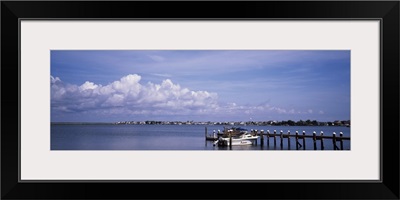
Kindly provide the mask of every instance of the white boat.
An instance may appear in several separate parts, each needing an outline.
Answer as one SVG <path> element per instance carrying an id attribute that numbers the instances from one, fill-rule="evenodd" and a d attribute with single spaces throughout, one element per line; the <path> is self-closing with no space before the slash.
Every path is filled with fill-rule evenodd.
<path id="1" fill-rule="evenodd" d="M 252 145 L 253 143 L 253 141 L 255 141 L 260 137 L 256 135 L 251 135 L 250 133 L 246 132 L 237 137 L 232 137 L 232 146 L 239 145 Z M 218 144 L 220 146 L 229 146 L 231 138 L 227 137 L 219 137 L 219 139 L 214 142 L 214 146 Z"/>
<path id="2" fill-rule="evenodd" d="M 257 140 L 259 137 L 260 136 L 254 135 L 249 134 L 251 133 L 246 132 L 245 133 L 241 135 L 237 138 L 234 139 L 248 140 Z M 235 138 L 231 138 L 233 139 Z"/>
<path id="3" fill-rule="evenodd" d="M 252 145 L 253 143 L 251 141 L 247 140 L 240 140 L 242 141 L 237 141 L 233 142 L 232 140 L 232 146 L 236 146 L 247 145 Z M 229 147 L 229 142 L 228 145 Z"/>

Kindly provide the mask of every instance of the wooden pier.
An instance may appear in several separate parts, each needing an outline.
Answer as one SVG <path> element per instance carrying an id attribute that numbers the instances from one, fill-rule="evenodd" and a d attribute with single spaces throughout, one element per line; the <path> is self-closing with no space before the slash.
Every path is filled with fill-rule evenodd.
<path id="1" fill-rule="evenodd" d="M 331 136 L 326 135 L 321 131 L 318 135 L 314 130 L 312 135 L 307 135 L 304 130 L 301 135 L 297 130 L 295 134 L 291 134 L 289 130 L 285 135 L 282 130 L 278 134 L 275 129 L 272 134 L 268 129 L 265 133 L 264 130 L 251 130 L 250 134 L 260 136 L 259 141 L 260 139 L 260 145 L 264 146 L 265 142 L 265 137 L 267 146 L 270 146 L 270 140 L 273 140 L 274 147 L 278 146 L 277 145 L 277 137 L 281 138 L 280 139 L 280 144 L 281 150 L 284 143 L 284 139 L 288 138 L 287 139 L 287 145 L 290 150 L 290 137 L 295 138 L 296 146 L 296 150 L 302 150 L 300 149 L 306 150 L 306 139 L 313 139 L 313 149 L 318 151 L 318 145 L 320 150 L 325 150 L 324 144 L 325 140 L 331 140 L 333 146 L 333 150 L 344 150 L 343 141 L 350 140 L 350 137 L 344 137 L 341 131 L 338 137 L 334 131 Z M 231 132 L 227 132 L 226 127 L 222 133 L 221 131 L 215 132 L 214 130 L 212 134 L 208 134 L 206 126 L 205 131 L 205 137 L 206 141 L 216 141 L 220 137 L 227 137 L 232 136 Z"/>

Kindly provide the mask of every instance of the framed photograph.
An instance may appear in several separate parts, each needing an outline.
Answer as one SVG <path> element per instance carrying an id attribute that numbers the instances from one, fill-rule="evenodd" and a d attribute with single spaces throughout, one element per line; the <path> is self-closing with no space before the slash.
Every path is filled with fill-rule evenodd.
<path id="1" fill-rule="evenodd" d="M 103 1 L 77 2 L 2 1 L 2 105 L 1 199 L 161 198 L 235 198 L 298 199 L 309 198 L 350 199 L 354 198 L 399 199 L 399 193 L 399 1 L 362 1 L 348 2 L 316 1 L 280 2 L 268 1 L 246 2 L 142 2 L 132 1 L 110 2 Z M 255 192 L 235 192 L 232 187 L 255 187 Z M 168 188 L 166 192 L 147 193 L 146 188 L 160 189 Z M 6 84 L 14 81 L 8 73 L 18 77 L 18 84 Z M 176 188 L 184 185 L 189 186 L 185 194 Z"/>

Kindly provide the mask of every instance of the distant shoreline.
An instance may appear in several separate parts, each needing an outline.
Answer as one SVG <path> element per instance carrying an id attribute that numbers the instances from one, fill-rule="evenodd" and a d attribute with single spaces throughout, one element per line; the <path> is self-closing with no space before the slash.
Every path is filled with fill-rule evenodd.
<path id="1" fill-rule="evenodd" d="M 51 122 L 51 125 L 189 125 L 218 126 L 222 126 L 220 125 L 227 126 L 343 126 L 350 127 L 350 120 L 345 120 L 341 121 L 337 120 L 332 122 L 319 122 L 315 120 L 311 121 L 311 120 L 302 121 L 302 120 L 296 122 L 291 120 L 286 121 L 268 121 L 256 122 L 252 121 L 246 122 L 199 122 L 188 121 L 184 122 L 180 121 L 136 121 L 104 122 Z"/>
<path id="2" fill-rule="evenodd" d="M 116 123 L 106 122 L 51 122 L 51 125 L 113 125 Z"/>

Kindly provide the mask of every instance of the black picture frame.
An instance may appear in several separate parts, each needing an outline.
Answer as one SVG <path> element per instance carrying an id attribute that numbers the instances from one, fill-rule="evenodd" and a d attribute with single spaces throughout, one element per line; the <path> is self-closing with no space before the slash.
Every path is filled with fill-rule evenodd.
<path id="1" fill-rule="evenodd" d="M 59 1 L 1 1 L 1 108 L 1 199 L 158 199 L 206 199 L 210 198 L 241 199 L 251 199 L 255 198 L 266 199 L 399 199 L 399 13 L 400 3 L 396 1 L 257 1 L 250 2 L 232 1 L 213 2 L 209 1 L 177 1 L 173 2 L 163 1 Z M 89 181 L 73 182 L 19 182 L 19 157 L 20 105 L 19 48 L 19 22 L 21 18 L 28 19 L 174 19 L 190 20 L 203 19 L 207 20 L 220 19 L 334 19 L 342 20 L 351 19 L 380 19 L 382 23 L 381 28 L 381 132 L 381 145 L 382 149 L 381 160 L 382 180 L 377 182 L 360 181 L 356 182 L 292 181 L 257 182 L 247 181 L 184 181 L 102 182 Z M 346 166 L 344 162 L 338 169 L 345 170 Z"/>

